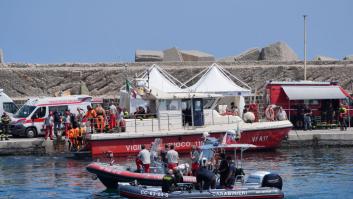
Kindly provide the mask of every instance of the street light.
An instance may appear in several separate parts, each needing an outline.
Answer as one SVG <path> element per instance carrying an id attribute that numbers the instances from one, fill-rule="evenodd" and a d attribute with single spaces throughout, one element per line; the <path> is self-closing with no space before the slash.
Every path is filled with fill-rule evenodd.
<path id="1" fill-rule="evenodd" d="M 306 26 L 306 21 L 307 15 L 303 15 L 304 21 L 304 80 L 307 80 L 306 62 L 307 52 L 307 41 Z"/>

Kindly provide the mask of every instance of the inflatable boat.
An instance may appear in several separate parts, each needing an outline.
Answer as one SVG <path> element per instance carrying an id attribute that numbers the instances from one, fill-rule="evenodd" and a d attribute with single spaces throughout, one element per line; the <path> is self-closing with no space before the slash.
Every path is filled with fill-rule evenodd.
<path id="1" fill-rule="evenodd" d="M 281 191 L 282 187 L 282 180 L 280 176 L 267 172 L 262 172 L 260 171 L 250 175 L 245 182 L 237 182 L 232 188 L 226 189 L 197 190 L 196 190 L 192 184 L 185 183 L 181 183 L 180 187 L 178 187 L 177 191 L 167 192 L 162 192 L 162 189 L 160 187 L 152 186 L 148 186 L 138 185 L 131 183 L 119 184 L 118 188 L 120 195 L 127 198 L 142 199 L 147 199 L 178 198 L 189 199 L 194 198 L 201 199 L 205 198 L 220 199 L 224 198 L 231 199 L 246 199 L 267 198 L 280 199 L 284 198 L 284 193 Z"/>
<path id="2" fill-rule="evenodd" d="M 123 166 L 106 163 L 95 162 L 90 164 L 85 168 L 90 172 L 94 174 L 108 189 L 116 189 L 119 182 L 131 182 L 136 180 L 140 184 L 145 185 L 158 186 L 162 186 L 162 179 L 164 175 L 164 172 L 155 171 L 155 173 L 140 173 L 129 171 L 129 168 Z M 183 176 L 184 182 L 191 183 L 196 183 L 196 178 L 193 176 Z"/>

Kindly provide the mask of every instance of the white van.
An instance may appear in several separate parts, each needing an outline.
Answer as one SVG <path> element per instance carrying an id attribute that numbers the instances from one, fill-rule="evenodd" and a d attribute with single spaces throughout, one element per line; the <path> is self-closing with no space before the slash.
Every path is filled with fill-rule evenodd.
<path id="1" fill-rule="evenodd" d="M 13 101 L 9 96 L 5 94 L 3 89 L 0 89 L 0 116 L 5 112 L 9 113 L 9 115 L 11 115 L 15 113 L 18 109 L 14 102 Z"/>
<path id="2" fill-rule="evenodd" d="M 50 111 L 58 111 L 63 114 L 67 108 L 72 113 L 77 114 L 77 109 L 79 108 L 86 112 L 87 110 L 87 106 L 91 105 L 92 97 L 85 95 L 72 95 L 74 96 L 54 97 L 49 97 L 37 98 L 29 99 L 13 116 L 10 128 L 11 134 L 15 137 L 23 136 L 31 138 L 36 136 L 45 134 L 43 127 L 45 118 L 48 116 Z"/>

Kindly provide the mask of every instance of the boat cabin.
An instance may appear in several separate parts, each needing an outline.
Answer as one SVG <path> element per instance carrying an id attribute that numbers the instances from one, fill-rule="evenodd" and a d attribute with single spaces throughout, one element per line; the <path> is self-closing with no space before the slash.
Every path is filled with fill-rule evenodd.
<path id="1" fill-rule="evenodd" d="M 130 117 L 134 119 L 138 118 L 140 121 L 127 121 L 134 122 L 135 130 L 142 120 L 147 120 L 143 123 L 149 123 L 150 126 L 158 127 L 159 130 L 164 129 L 192 127 L 197 127 L 215 124 L 239 122 L 242 111 L 245 104 L 244 96 L 250 96 L 250 90 L 236 85 L 226 74 L 225 70 L 217 65 L 213 65 L 205 70 L 203 75 L 194 85 L 190 86 L 180 82 L 157 65 L 154 65 L 127 84 L 121 89 L 120 96 L 120 106 L 129 113 Z M 237 108 L 237 113 L 228 114 L 227 111 L 230 107 L 230 104 Z M 148 125 L 148 124 L 140 124 L 141 125 Z M 149 120 L 155 120 L 155 122 Z"/>

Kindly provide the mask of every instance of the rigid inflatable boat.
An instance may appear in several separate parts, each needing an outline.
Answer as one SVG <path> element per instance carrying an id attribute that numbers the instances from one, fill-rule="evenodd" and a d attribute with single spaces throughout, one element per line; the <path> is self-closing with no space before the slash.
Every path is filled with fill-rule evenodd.
<path id="1" fill-rule="evenodd" d="M 204 198 L 221 199 L 225 198 L 230 199 L 246 199 L 267 198 L 280 199 L 284 197 L 284 193 L 281 191 L 282 187 L 282 180 L 279 175 L 260 171 L 261 172 L 256 172 L 250 175 L 245 182 L 236 182 L 232 188 L 226 189 L 216 189 L 206 190 L 200 191 L 193 188 L 193 185 L 185 183 L 182 183 L 177 191 L 169 192 L 162 192 L 162 189 L 159 187 L 153 186 L 148 186 L 138 185 L 131 183 L 119 184 L 119 191 L 121 196 L 129 198 L 140 199 L 148 199 L 177 198 L 189 199 L 193 198 L 202 199 Z"/>

